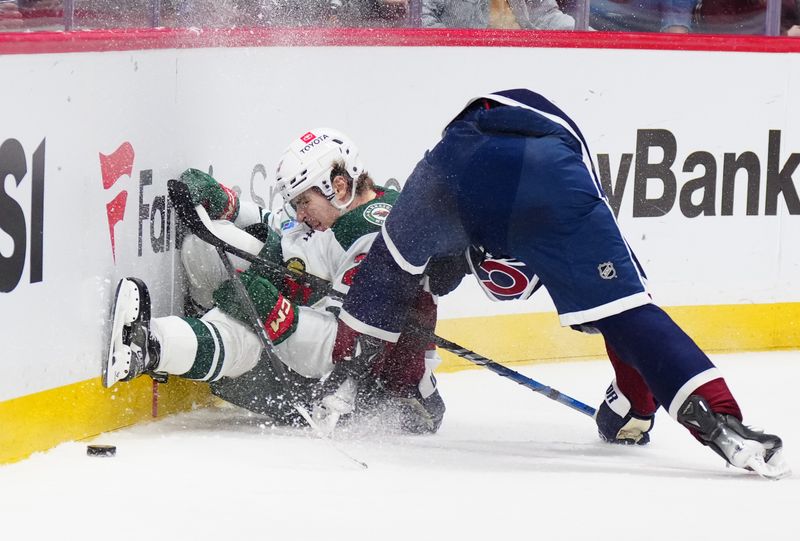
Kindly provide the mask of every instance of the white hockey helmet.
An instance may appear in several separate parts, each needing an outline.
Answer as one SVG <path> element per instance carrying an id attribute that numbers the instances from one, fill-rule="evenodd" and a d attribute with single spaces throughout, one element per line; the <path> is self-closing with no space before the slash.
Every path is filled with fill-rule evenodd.
<path id="1" fill-rule="evenodd" d="M 363 171 L 358 149 L 346 135 L 336 130 L 328 128 L 318 128 L 307 132 L 293 140 L 283 154 L 278 164 L 276 174 L 276 187 L 287 206 L 296 197 L 312 187 L 318 187 L 326 198 L 338 208 L 342 209 L 349 205 L 355 194 L 355 183 Z M 331 181 L 330 174 L 336 161 L 342 161 L 350 175 L 354 180 L 350 201 L 343 206 L 334 202 L 334 191 Z"/>

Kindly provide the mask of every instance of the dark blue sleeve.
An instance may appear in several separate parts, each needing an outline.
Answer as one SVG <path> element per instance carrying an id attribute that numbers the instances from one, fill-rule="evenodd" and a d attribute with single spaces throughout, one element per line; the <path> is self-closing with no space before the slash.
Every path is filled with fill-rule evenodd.
<path id="1" fill-rule="evenodd" d="M 379 235 L 374 242 L 366 258 L 361 264 L 343 304 L 341 319 L 353 329 L 392 342 L 396 341 L 405 323 L 408 312 L 420 287 L 421 275 L 405 272 L 397 263 L 388 249 L 383 237 Z"/>
<path id="2" fill-rule="evenodd" d="M 394 342 L 404 326 L 408 310 L 419 289 L 423 273 L 430 259 L 442 255 L 464 254 L 468 244 L 455 199 L 455 181 L 449 171 L 454 170 L 450 153 L 443 149 L 441 142 L 432 153 L 438 160 L 431 160 L 431 152 L 417 164 L 385 222 L 383 231 L 373 244 L 367 257 L 363 262 L 346 297 L 341 316 L 342 321 L 355 330 Z"/>
<path id="3" fill-rule="evenodd" d="M 419 162 L 411 174 L 385 223 L 383 234 L 392 255 L 400 267 L 412 274 L 421 274 L 431 257 L 464 253 L 468 243 L 463 227 L 456 197 L 459 164 L 454 162 L 449 151 L 449 139 L 445 139 Z"/>

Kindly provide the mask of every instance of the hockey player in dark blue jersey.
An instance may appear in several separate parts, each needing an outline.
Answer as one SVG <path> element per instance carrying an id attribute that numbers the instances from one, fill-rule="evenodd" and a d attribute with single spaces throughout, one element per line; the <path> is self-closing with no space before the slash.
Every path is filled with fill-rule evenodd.
<path id="1" fill-rule="evenodd" d="M 478 277 L 501 265 L 514 270 L 523 285 L 511 292 L 484 279 L 488 292 L 501 299 L 526 298 L 542 283 L 552 297 L 562 324 L 582 331 L 602 333 L 616 376 L 595 418 L 602 438 L 615 443 L 647 443 L 658 404 L 729 463 L 775 479 L 791 473 L 781 454 L 781 439 L 743 426 L 741 410 L 718 370 L 696 344 L 650 299 L 644 273 L 620 231 L 600 185 L 585 139 L 575 123 L 555 105 L 532 91 L 521 89 L 498 92 L 474 99 L 447 126 L 440 142 L 418 163 L 351 287 L 340 317 L 348 330 L 336 336 L 352 353 L 337 365 L 329 381 L 329 393 L 317 406 L 336 415 L 338 385 L 358 383 L 368 373 L 372 360 L 398 340 L 424 275 L 439 295 L 453 289 L 470 269 Z M 454 272 L 455 266 L 439 262 L 464 254 L 469 261 L 468 270 Z"/>

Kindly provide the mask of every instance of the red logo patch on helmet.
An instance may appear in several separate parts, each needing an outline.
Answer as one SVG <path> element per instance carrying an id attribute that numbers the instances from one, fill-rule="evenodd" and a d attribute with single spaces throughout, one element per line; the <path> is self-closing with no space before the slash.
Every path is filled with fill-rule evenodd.
<path id="1" fill-rule="evenodd" d="M 317 137 L 311 132 L 307 132 L 307 133 L 302 136 L 301 135 L 301 140 L 305 143 L 309 143 Z"/>

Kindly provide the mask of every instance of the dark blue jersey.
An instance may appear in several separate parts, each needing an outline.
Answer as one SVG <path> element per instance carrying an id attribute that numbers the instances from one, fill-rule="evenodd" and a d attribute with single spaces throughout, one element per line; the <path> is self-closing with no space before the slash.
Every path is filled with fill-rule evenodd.
<path id="1" fill-rule="evenodd" d="M 372 250 L 363 264 L 345 302 L 342 317 L 352 328 L 394 341 L 403 327 L 408 309 L 430 260 L 466 253 L 471 246 L 515 264 L 502 272 L 495 264 L 495 272 L 506 278 L 520 268 L 531 284 L 536 274 L 552 296 L 564 325 L 579 325 L 649 302 L 642 274 L 618 227 L 600 186 L 584 138 L 576 124 L 551 102 L 529 90 L 507 90 L 472 100 L 446 128 L 441 141 L 417 164 Z M 495 290 L 504 291 L 512 286 L 498 283 Z"/>

